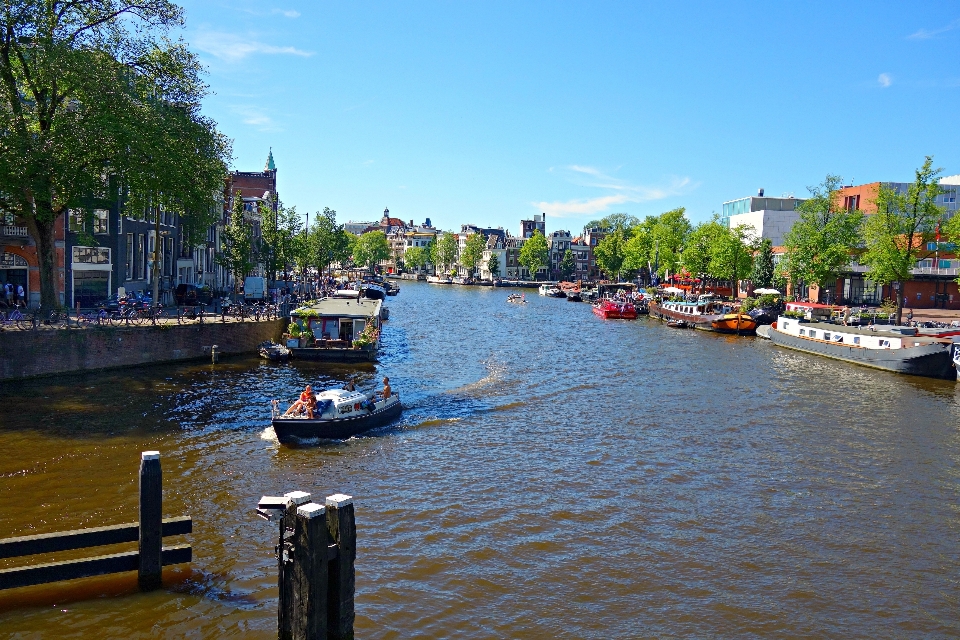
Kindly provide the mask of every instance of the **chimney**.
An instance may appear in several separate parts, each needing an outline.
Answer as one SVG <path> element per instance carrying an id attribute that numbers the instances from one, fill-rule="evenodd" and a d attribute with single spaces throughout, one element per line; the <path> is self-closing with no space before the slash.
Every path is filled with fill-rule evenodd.
<path id="1" fill-rule="evenodd" d="M 413 227 L 414 226 L 414 222 L 411 218 L 409 225 L 411 227 Z"/>
<path id="2" fill-rule="evenodd" d="M 761 187 L 758 191 L 758 197 L 763 197 L 764 195 L 764 189 L 762 188 Z"/>

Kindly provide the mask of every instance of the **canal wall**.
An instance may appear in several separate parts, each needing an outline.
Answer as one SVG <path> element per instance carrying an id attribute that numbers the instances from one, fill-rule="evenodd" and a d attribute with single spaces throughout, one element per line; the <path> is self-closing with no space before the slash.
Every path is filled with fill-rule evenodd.
<path id="1" fill-rule="evenodd" d="M 80 329 L 21 331 L 0 331 L 0 381 L 41 376 L 205 358 L 210 358 L 210 347 L 217 344 L 219 353 L 224 355 L 256 352 L 258 344 L 266 340 L 279 340 L 286 324 L 286 319 L 257 322 L 211 322 L 202 324 L 125 327 L 99 327 Z"/>

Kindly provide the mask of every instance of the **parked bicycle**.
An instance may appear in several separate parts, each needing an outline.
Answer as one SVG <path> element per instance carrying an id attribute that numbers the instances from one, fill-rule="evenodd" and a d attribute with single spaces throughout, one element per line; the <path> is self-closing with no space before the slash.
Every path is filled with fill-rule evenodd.
<path id="1" fill-rule="evenodd" d="M 111 324 L 110 314 L 105 308 L 101 308 L 95 311 L 79 312 L 75 320 L 77 327 L 80 328 L 89 325 L 105 326 Z"/>
<path id="2" fill-rule="evenodd" d="M 179 324 L 184 324 L 188 322 L 197 321 L 202 325 L 205 314 L 206 316 L 212 315 L 205 310 L 202 305 L 196 305 L 194 306 L 189 306 L 179 307 L 178 310 L 177 319 Z"/>
<path id="3" fill-rule="evenodd" d="M 35 318 L 33 314 L 25 314 L 21 304 L 17 304 L 16 307 L 5 313 L 0 312 L 0 328 L 6 329 L 15 327 L 21 330 L 31 330 L 36 329 L 38 325 L 33 322 Z"/>

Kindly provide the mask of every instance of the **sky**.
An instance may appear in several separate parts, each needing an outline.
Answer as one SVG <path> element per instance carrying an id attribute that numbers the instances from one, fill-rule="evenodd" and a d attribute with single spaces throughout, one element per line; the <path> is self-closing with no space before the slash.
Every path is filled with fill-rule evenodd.
<path id="1" fill-rule="evenodd" d="M 210 91 L 203 109 L 234 142 L 234 170 L 261 171 L 272 147 L 281 201 L 303 213 L 334 208 L 340 221 L 377 221 L 386 206 L 394 217 L 454 230 L 467 223 L 519 231 L 519 221 L 546 212 L 547 232 L 568 228 L 576 234 L 587 222 L 618 211 L 642 217 L 684 206 L 692 222 L 706 221 L 728 200 L 755 194 L 803 196 L 829 173 L 843 176 L 847 185 L 878 181 L 910 181 L 927 154 L 947 175 L 960 173 L 960 8 L 957 2 L 588 2 L 456 1 L 442 2 L 186 0 L 184 38 L 206 67 Z"/>

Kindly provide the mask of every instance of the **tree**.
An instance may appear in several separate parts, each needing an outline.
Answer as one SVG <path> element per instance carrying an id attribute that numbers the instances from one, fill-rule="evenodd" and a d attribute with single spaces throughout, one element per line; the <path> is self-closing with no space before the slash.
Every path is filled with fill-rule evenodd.
<path id="1" fill-rule="evenodd" d="M 705 286 L 707 279 L 715 276 L 713 269 L 714 254 L 720 243 L 720 239 L 727 229 L 714 218 L 709 222 L 698 224 L 690 233 L 686 240 L 681 256 L 683 268 L 692 275 L 698 277 L 701 281 L 701 287 Z"/>
<path id="2" fill-rule="evenodd" d="M 418 270 L 426 266 L 429 260 L 428 252 L 427 248 L 423 247 L 412 246 L 407 248 L 404 254 L 404 263 L 409 267 Z"/>
<path id="3" fill-rule="evenodd" d="M 444 270 L 450 268 L 455 262 L 457 257 L 458 245 L 455 235 L 451 232 L 443 232 L 430 244 L 431 254 L 431 261 L 435 267 L 443 267 Z"/>
<path id="4" fill-rule="evenodd" d="M 344 243 L 345 239 L 343 226 L 336 222 L 336 211 L 325 206 L 323 212 L 317 212 L 314 217 L 314 222 L 310 231 L 310 242 L 311 262 L 319 272 L 329 268 L 333 262 L 341 262 L 344 258 Z"/>
<path id="5" fill-rule="evenodd" d="M 58 217 L 69 208 L 80 206 L 85 198 L 122 195 L 125 215 L 158 220 L 161 210 L 180 214 L 187 238 L 196 243 L 218 213 L 216 194 L 221 193 L 230 144 L 200 112 L 200 101 L 207 89 L 200 80 L 201 64 L 182 42 L 166 38 L 170 29 L 183 26 L 182 10 L 168 0 L 48 0 L 5 4 L 0 33 L 0 208 L 22 218 L 37 246 L 42 304 L 51 308 L 58 304 L 54 232 Z"/>
<path id="6" fill-rule="evenodd" d="M 858 244 L 862 215 L 859 210 L 849 211 L 839 206 L 838 190 L 842 187 L 842 177 L 828 174 L 819 186 L 808 187 L 811 197 L 798 205 L 799 219 L 784 236 L 785 253 L 783 271 L 797 284 L 808 284 L 827 285 L 835 282 L 840 272 L 850 261 L 851 252 Z"/>
<path id="7" fill-rule="evenodd" d="M 483 234 L 479 233 L 470 234 L 466 240 L 464 249 L 460 257 L 460 262 L 468 271 L 470 276 L 474 274 L 476 267 L 479 263 L 486 248 L 486 238 Z"/>
<path id="8" fill-rule="evenodd" d="M 296 263 L 294 243 L 297 236 L 301 234 L 303 225 L 302 220 L 295 207 L 285 207 L 279 203 L 276 213 L 266 205 L 261 205 L 261 237 L 262 243 L 261 260 L 271 274 L 271 279 L 276 280 L 276 272 L 283 270 L 285 277 L 291 265 Z"/>
<path id="9" fill-rule="evenodd" d="M 500 272 L 499 259 L 497 253 L 492 253 L 488 261 L 487 266 L 488 271 L 495 277 L 499 276 Z"/>
<path id="10" fill-rule="evenodd" d="M 715 237 L 710 264 L 710 275 L 719 280 L 731 280 L 733 297 L 737 297 L 740 278 L 750 273 L 753 267 L 753 257 L 747 241 L 751 227 L 747 225 L 739 225 L 731 229 L 719 225 L 722 232 Z"/>
<path id="11" fill-rule="evenodd" d="M 904 193 L 899 193 L 881 183 L 876 199 L 877 212 L 867 217 L 863 225 L 863 236 L 866 248 L 859 261 L 868 266 L 867 277 L 881 284 L 900 283 L 896 291 L 896 324 L 901 323 L 904 302 L 903 283 L 912 278 L 912 271 L 919 257 L 929 255 L 926 245 L 927 241 L 934 239 L 937 226 L 944 213 L 943 209 L 935 204 L 936 198 L 942 191 L 937 178 L 942 169 L 932 169 L 932 156 L 927 156 L 921 168 L 915 171 L 915 180 Z"/>
<path id="12" fill-rule="evenodd" d="M 654 257 L 654 239 L 653 230 L 657 223 L 657 216 L 647 216 L 644 221 L 635 226 L 624 244 L 624 258 L 623 267 L 625 271 L 635 272 L 643 270 L 651 270 Z"/>
<path id="13" fill-rule="evenodd" d="M 561 280 L 569 280 L 575 272 L 576 264 L 572 250 L 567 249 L 559 265 L 559 274 Z"/>
<path id="14" fill-rule="evenodd" d="M 632 215 L 625 213 L 613 213 L 598 221 L 597 225 L 602 228 L 608 229 L 612 231 L 621 231 L 626 238 L 636 226 L 640 224 L 639 219 Z"/>
<path id="15" fill-rule="evenodd" d="M 691 231 L 691 225 L 685 216 L 685 208 L 682 207 L 660 214 L 652 227 L 651 232 L 657 266 L 656 272 L 663 277 L 678 270 L 681 260 L 682 249 L 688 235 Z"/>
<path id="16" fill-rule="evenodd" d="M 245 277 L 252 268 L 253 251 L 249 228 L 244 219 L 244 203 L 239 191 L 235 194 L 230 220 L 221 233 L 221 250 L 216 260 L 234 277 L 234 291 L 237 292 L 242 284 Z"/>
<path id="17" fill-rule="evenodd" d="M 598 242 L 594 250 L 597 263 L 600 268 L 609 278 L 613 278 L 619 280 L 619 275 L 623 266 L 625 255 L 624 251 L 625 245 L 624 232 L 620 229 L 616 229 Z"/>
<path id="18" fill-rule="evenodd" d="M 758 288 L 770 288 L 774 283 L 774 258 L 772 245 L 772 241 L 767 238 L 762 238 L 759 243 L 754 263 L 753 273 L 751 278 L 754 286 Z"/>
<path id="19" fill-rule="evenodd" d="M 390 257 L 390 248 L 384 232 L 379 230 L 367 232 L 361 235 L 353 248 L 353 254 L 354 260 L 357 265 L 368 266 L 372 273 L 378 263 Z"/>
<path id="20" fill-rule="evenodd" d="M 523 266 L 527 268 L 532 279 L 536 279 L 537 272 L 549 263 L 549 252 L 547 242 L 543 234 L 537 229 L 530 238 L 526 239 L 520 250 L 518 261 Z"/>

